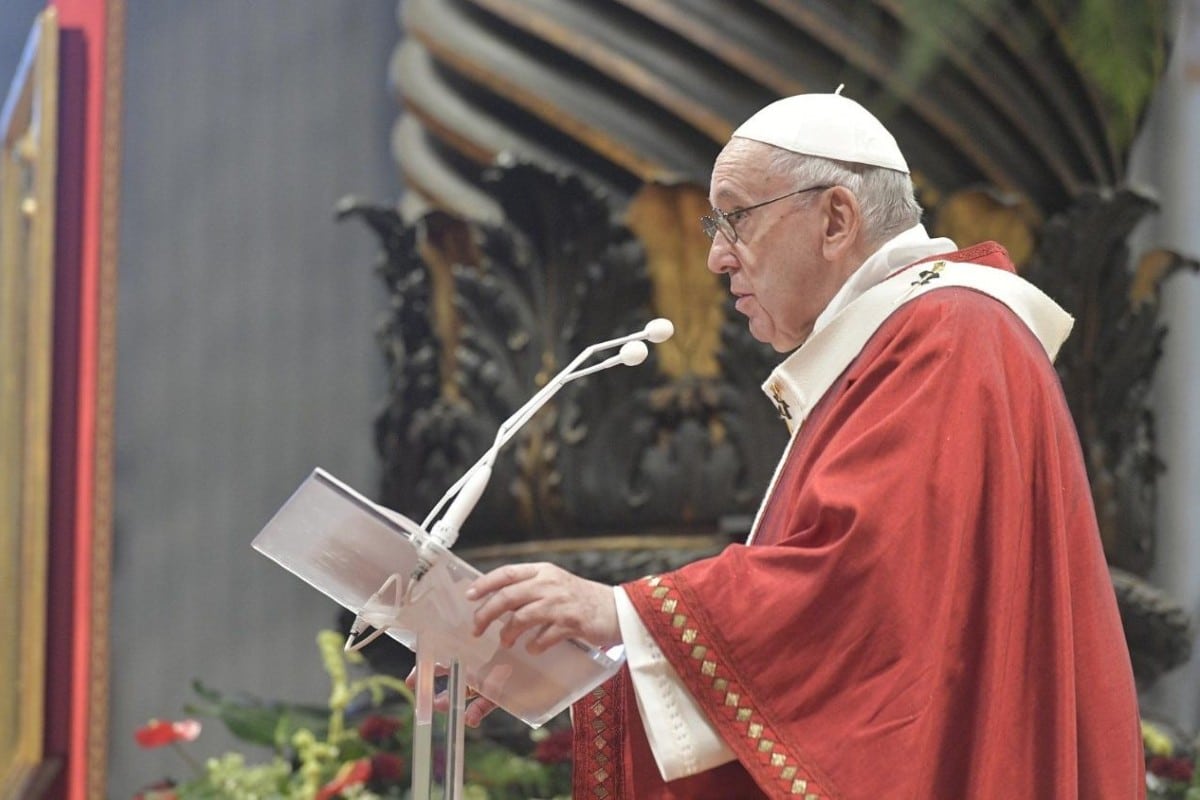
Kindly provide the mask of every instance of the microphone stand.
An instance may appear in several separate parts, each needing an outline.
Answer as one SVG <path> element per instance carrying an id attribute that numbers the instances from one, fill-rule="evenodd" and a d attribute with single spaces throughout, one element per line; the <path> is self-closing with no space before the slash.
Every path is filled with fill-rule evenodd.
<path id="1" fill-rule="evenodd" d="M 418 549 L 418 563 L 401 591 L 398 585 L 399 575 L 393 575 L 367 604 L 393 590 L 397 609 L 410 603 L 421 580 L 456 541 L 461 526 L 480 498 L 488 483 L 496 456 L 505 443 L 567 383 L 618 365 L 634 366 L 643 362 L 649 353 L 645 341 L 660 343 L 673 336 L 674 328 L 669 320 L 658 318 L 648 323 L 642 331 L 589 346 L 506 420 L 500 425 L 492 445 L 442 496 L 420 526 L 420 535 L 414 535 Z M 412 800 L 430 800 L 433 787 L 432 728 L 435 671 L 438 662 L 449 666 L 447 691 L 449 706 L 446 735 L 446 759 L 443 800 L 463 800 L 464 719 L 466 688 L 459 658 L 452 652 L 436 652 L 432 642 L 423 643 L 419 634 L 413 648 L 416 654 Z M 387 630 L 386 621 L 363 639 L 358 637 L 368 624 L 361 611 L 353 623 L 345 645 L 347 651 L 360 650 Z M 580 368 L 595 353 L 620 347 L 618 354 L 589 367 Z M 448 501 L 450 505 L 430 530 L 430 525 Z"/>

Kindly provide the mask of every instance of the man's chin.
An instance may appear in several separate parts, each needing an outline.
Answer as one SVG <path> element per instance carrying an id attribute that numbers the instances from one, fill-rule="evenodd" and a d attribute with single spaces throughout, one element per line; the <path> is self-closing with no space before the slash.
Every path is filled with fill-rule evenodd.
<path id="1" fill-rule="evenodd" d="M 802 342 L 796 342 L 789 340 L 784 340 L 773 328 L 767 331 L 759 330 L 755 325 L 752 318 L 749 325 L 749 331 L 753 338 L 762 343 L 767 344 L 776 352 L 782 354 L 790 353 L 798 347 Z"/>
<path id="2" fill-rule="evenodd" d="M 778 350 L 774 340 L 774 333 L 773 329 L 764 329 L 764 326 L 757 324 L 755 316 L 748 317 L 748 330 L 752 337 L 761 343 L 767 344 Z"/>

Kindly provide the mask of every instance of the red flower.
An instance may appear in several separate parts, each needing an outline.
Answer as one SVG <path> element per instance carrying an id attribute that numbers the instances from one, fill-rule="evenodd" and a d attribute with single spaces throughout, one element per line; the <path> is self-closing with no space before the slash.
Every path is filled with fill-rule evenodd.
<path id="1" fill-rule="evenodd" d="M 534 755 L 539 762 L 546 764 L 550 764 L 568 761 L 572 758 L 572 733 L 570 729 L 564 728 L 551 733 L 544 739 L 537 743 Z"/>
<path id="2" fill-rule="evenodd" d="M 193 741 L 200 735 L 202 725 L 198 720 L 189 719 L 175 722 L 154 719 L 135 731 L 135 739 L 142 748 L 155 748 L 183 741 Z"/>
<path id="3" fill-rule="evenodd" d="M 1149 761 L 1147 770 L 1158 776 L 1176 782 L 1189 783 L 1193 780 L 1194 766 L 1188 759 L 1179 757 L 1174 758 L 1163 756 L 1154 756 Z"/>
<path id="4" fill-rule="evenodd" d="M 330 800 L 346 789 L 352 786 L 364 784 L 371 778 L 372 766 L 370 759 L 363 758 L 343 765 L 335 777 L 318 791 L 314 800 Z"/>
<path id="5" fill-rule="evenodd" d="M 389 785 L 398 784 L 404 776 L 405 762 L 401 757 L 390 753 L 378 753 L 372 757 L 370 762 L 371 772 L 371 781 L 376 787 L 383 788 Z"/>
<path id="6" fill-rule="evenodd" d="M 390 741 L 395 735 L 401 726 L 400 720 L 378 715 L 372 715 L 363 720 L 358 729 L 360 737 L 365 741 L 380 747 Z"/>

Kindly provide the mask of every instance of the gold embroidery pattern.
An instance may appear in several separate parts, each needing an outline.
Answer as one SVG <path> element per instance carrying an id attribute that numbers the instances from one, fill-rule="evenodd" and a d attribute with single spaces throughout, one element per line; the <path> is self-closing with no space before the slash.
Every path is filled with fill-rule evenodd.
<path id="1" fill-rule="evenodd" d="M 790 433 L 792 429 L 793 419 L 789 405 L 784 398 L 782 386 L 777 379 L 771 383 L 770 389 L 773 401 L 778 411 L 780 417 L 785 423 Z"/>
<path id="2" fill-rule="evenodd" d="M 581 703 L 575 712 L 578 716 L 580 707 L 585 710 L 587 731 L 590 735 L 591 755 L 586 768 L 590 770 L 591 788 L 591 796 L 597 800 L 606 800 L 616 797 L 615 775 L 616 767 L 613 760 L 613 744 L 611 737 L 613 733 L 607 720 L 611 715 L 609 706 L 614 700 L 609 695 L 604 684 L 593 691 L 585 702 Z"/>
<path id="3" fill-rule="evenodd" d="M 753 754 L 760 768 L 765 769 L 785 792 L 802 800 L 827 800 L 830 795 L 776 736 L 753 705 L 745 698 L 740 686 L 709 645 L 699 629 L 690 625 L 686 610 L 673 586 L 659 575 L 645 579 L 652 607 L 664 615 L 674 633 L 677 649 L 693 662 L 699 674 L 697 682 L 714 693 L 726 717 L 746 738 L 747 749 Z"/>
<path id="4" fill-rule="evenodd" d="M 940 278 L 942 273 L 946 266 L 946 261 L 936 261 L 929 268 L 919 272 L 917 280 L 912 281 L 911 286 L 924 286 L 936 279 Z"/>

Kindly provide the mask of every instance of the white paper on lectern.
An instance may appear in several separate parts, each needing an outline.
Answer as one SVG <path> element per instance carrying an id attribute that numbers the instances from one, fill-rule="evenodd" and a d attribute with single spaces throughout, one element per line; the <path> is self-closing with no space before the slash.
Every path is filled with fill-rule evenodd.
<path id="1" fill-rule="evenodd" d="M 511 648 L 501 647 L 497 624 L 479 637 L 472 636 L 472 617 L 478 603 L 465 600 L 465 589 L 481 572 L 447 551 L 420 583 L 413 602 L 396 612 L 391 593 L 372 602 L 372 597 L 391 576 L 400 575 L 401 589 L 418 561 L 412 537 L 421 535 L 418 524 L 392 511 L 381 508 L 319 468 L 306 479 L 253 541 L 252 546 L 347 609 L 375 624 L 390 621 L 388 634 L 413 650 L 419 633 L 422 648 L 432 647 L 440 664 L 458 656 L 469 686 L 533 728 L 542 725 L 618 671 L 624 658 L 611 658 L 604 651 L 575 642 L 563 642 L 534 657 L 524 649 L 524 636 Z"/>

